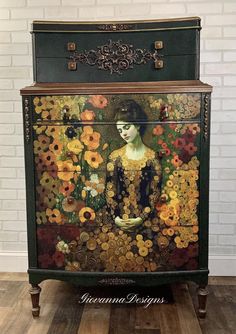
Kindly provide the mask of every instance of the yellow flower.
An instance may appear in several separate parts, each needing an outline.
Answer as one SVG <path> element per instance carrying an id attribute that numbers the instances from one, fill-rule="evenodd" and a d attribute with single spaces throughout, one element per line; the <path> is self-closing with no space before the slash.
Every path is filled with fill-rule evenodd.
<path id="1" fill-rule="evenodd" d="M 68 150 L 76 154 L 79 154 L 82 150 L 84 146 L 81 143 L 78 139 L 75 139 L 71 141 L 67 144 L 67 148 L 70 149 Z"/>
<path id="2" fill-rule="evenodd" d="M 79 217 L 81 222 L 83 223 L 87 221 L 90 221 L 95 219 L 95 213 L 93 209 L 89 207 L 83 207 L 79 212 Z"/>
<path id="3" fill-rule="evenodd" d="M 110 162 L 107 164 L 107 170 L 109 171 L 113 171 L 114 169 L 114 164 Z"/>
<path id="4" fill-rule="evenodd" d="M 175 192 L 174 190 L 170 192 L 169 195 L 171 199 L 173 199 L 177 198 L 177 195 L 176 190 Z"/>

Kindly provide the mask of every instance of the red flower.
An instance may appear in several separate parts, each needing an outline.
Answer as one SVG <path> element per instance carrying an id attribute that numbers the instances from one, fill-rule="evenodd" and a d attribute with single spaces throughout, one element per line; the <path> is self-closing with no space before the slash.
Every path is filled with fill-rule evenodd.
<path id="1" fill-rule="evenodd" d="M 176 138 L 176 139 L 173 143 L 173 145 L 177 148 L 183 148 L 186 144 L 185 140 L 182 138 Z"/>
<path id="2" fill-rule="evenodd" d="M 187 262 L 187 264 L 185 266 L 186 269 L 189 270 L 196 270 L 198 267 L 198 263 L 196 259 L 192 258 Z"/>
<path id="3" fill-rule="evenodd" d="M 172 253 L 169 259 L 170 266 L 171 265 L 172 265 L 178 268 L 183 266 L 187 261 L 188 263 L 189 257 L 187 253 L 186 249 L 180 249 L 176 248 Z"/>
<path id="4" fill-rule="evenodd" d="M 65 258 L 64 254 L 58 251 L 56 251 L 53 256 L 52 258 L 54 261 L 57 267 L 63 267 L 64 265 Z"/>
<path id="5" fill-rule="evenodd" d="M 197 149 L 196 145 L 195 147 L 193 143 L 189 143 L 189 144 L 184 147 L 184 148 L 188 153 L 190 155 L 194 155 L 194 154 L 197 150 Z"/>
<path id="6" fill-rule="evenodd" d="M 163 142 L 161 146 L 162 146 L 162 148 L 166 149 L 167 147 L 167 143 Z"/>
<path id="7" fill-rule="evenodd" d="M 193 135 L 193 133 L 188 130 L 187 130 L 183 137 L 185 139 L 186 143 L 194 142 L 195 141 L 195 137 L 197 136 Z"/>
<path id="8" fill-rule="evenodd" d="M 47 268 L 52 265 L 53 261 L 51 257 L 47 254 L 41 254 L 43 255 L 39 255 L 38 260 L 40 264 L 40 267 L 43 268 Z"/>
<path id="9" fill-rule="evenodd" d="M 199 248 L 197 243 L 193 244 L 190 244 L 188 248 L 188 253 L 189 257 L 197 257 L 198 255 L 198 248 Z"/>
<path id="10" fill-rule="evenodd" d="M 166 148 L 165 151 L 165 155 L 168 156 L 169 156 L 171 152 L 169 148 Z"/>

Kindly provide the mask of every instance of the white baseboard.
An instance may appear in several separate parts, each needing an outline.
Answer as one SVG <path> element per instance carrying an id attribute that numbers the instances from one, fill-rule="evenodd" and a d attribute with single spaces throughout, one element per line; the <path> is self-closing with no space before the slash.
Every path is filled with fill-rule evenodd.
<path id="1" fill-rule="evenodd" d="M 210 255 L 209 260 L 210 276 L 236 276 L 236 255 Z M 0 252 L 0 272 L 27 272 L 28 266 L 28 257 L 27 252 Z"/>
<path id="2" fill-rule="evenodd" d="M 28 254 L 26 251 L 22 251 L 20 252 L 0 252 L 0 272 L 27 272 L 28 266 Z"/>
<path id="3" fill-rule="evenodd" d="M 209 258 L 209 264 L 210 276 L 236 276 L 236 255 L 210 255 Z"/>

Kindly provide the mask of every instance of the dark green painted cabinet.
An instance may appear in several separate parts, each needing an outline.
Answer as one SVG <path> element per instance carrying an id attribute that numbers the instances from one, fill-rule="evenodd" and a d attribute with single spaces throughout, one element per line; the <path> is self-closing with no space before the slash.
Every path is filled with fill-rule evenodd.
<path id="1" fill-rule="evenodd" d="M 193 280 L 199 285 L 199 315 L 205 317 L 206 287 L 208 279 L 208 205 L 210 102 L 211 87 L 198 81 L 198 65 L 199 18 L 171 21 L 89 24 L 34 23 L 34 51 L 36 84 L 22 89 L 25 145 L 29 270 L 33 308 L 33 315 L 39 316 L 39 283 L 46 279 L 64 280 L 81 286 L 132 285 L 152 286 L 179 281 Z M 73 49 L 78 44 L 87 54 L 76 52 L 69 61 L 75 64 L 76 69 L 65 73 L 57 65 L 64 63 L 68 52 L 61 44 Z M 109 37 L 124 41 L 99 48 L 99 52 L 86 52 L 97 43 L 104 44 Z M 154 50 L 146 52 L 150 39 L 154 40 Z M 186 58 L 184 71 L 180 70 L 179 62 Z M 156 72 L 159 61 L 164 67 L 164 72 Z M 180 59 L 173 62 L 172 56 Z"/>

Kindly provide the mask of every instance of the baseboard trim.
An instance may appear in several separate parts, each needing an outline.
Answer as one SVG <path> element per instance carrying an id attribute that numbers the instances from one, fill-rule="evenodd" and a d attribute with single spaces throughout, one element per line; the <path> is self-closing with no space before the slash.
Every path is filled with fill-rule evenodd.
<path id="1" fill-rule="evenodd" d="M 236 276 L 236 255 L 210 255 L 209 258 L 209 264 L 210 276 Z"/>
<path id="2" fill-rule="evenodd" d="M 236 255 L 209 255 L 209 262 L 210 276 L 236 276 Z M 27 252 L 0 252 L 0 272 L 27 272 L 28 266 L 28 256 Z"/>
<path id="3" fill-rule="evenodd" d="M 0 272 L 27 272 L 28 266 L 28 254 L 26 251 L 22 251 L 20 252 L 0 252 Z"/>

